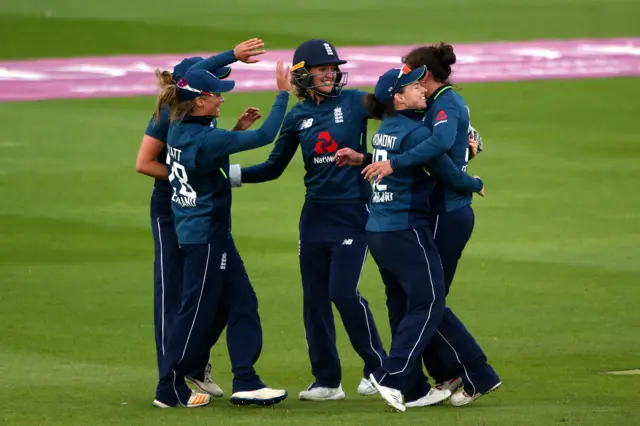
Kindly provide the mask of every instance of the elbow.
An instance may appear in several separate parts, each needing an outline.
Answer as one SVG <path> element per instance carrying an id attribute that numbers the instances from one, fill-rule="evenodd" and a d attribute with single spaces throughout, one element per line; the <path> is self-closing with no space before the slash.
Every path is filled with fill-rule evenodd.
<path id="1" fill-rule="evenodd" d="M 273 162 L 271 163 L 271 167 L 269 169 L 269 175 L 272 176 L 272 179 L 276 179 L 280 177 L 283 173 L 286 167 L 286 163 L 283 168 L 283 166 L 282 162 L 278 161 L 277 162 Z"/>
<path id="2" fill-rule="evenodd" d="M 136 162 L 136 168 L 135 166 L 136 173 L 147 175 L 148 175 L 149 171 L 148 163 L 140 160 L 139 158 Z"/>
<path id="3" fill-rule="evenodd" d="M 271 169 L 267 169 L 265 174 L 264 177 L 264 181 L 270 181 L 278 179 L 283 173 L 283 169 L 277 168 L 279 169 L 272 168 Z"/>
<path id="4" fill-rule="evenodd" d="M 270 180 L 273 180 L 277 179 L 282 176 L 283 172 L 282 168 L 277 170 L 273 171 L 270 176 Z"/>

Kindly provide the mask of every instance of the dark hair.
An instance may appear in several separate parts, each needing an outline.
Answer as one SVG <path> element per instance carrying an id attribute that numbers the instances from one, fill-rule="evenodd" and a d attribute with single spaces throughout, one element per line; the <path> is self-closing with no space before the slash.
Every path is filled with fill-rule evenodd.
<path id="1" fill-rule="evenodd" d="M 402 62 L 414 69 L 424 65 L 433 76 L 435 80 L 441 83 L 448 83 L 452 71 L 451 66 L 456 63 L 456 56 L 453 47 L 449 44 L 442 42 L 438 44 L 419 47 L 414 49 L 407 55 L 402 58 Z"/>
<path id="2" fill-rule="evenodd" d="M 178 97 L 178 89 L 172 75 L 169 71 L 162 71 L 156 68 L 155 74 L 160 92 L 157 97 L 156 103 L 155 120 L 159 119 L 161 110 L 164 105 L 168 105 L 170 112 L 170 118 L 172 121 L 181 120 L 190 112 L 195 105 L 195 100 L 180 101 Z"/>
<path id="3" fill-rule="evenodd" d="M 391 116 L 396 114 L 394 106 L 393 101 L 390 101 L 386 104 L 381 103 L 372 93 L 366 93 L 364 100 L 365 106 L 371 117 L 378 120 L 382 120 L 386 116 Z M 405 90 L 405 87 L 402 87 L 397 93 L 403 94 Z"/>

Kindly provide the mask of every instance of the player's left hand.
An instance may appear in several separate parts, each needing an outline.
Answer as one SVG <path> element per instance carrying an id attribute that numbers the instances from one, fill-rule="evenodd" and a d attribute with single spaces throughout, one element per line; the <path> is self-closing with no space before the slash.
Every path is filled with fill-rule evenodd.
<path id="1" fill-rule="evenodd" d="M 471 132 L 469 135 L 469 141 L 468 145 L 469 151 L 469 159 L 473 158 L 477 155 L 478 151 L 478 146 L 477 141 L 473 138 L 473 134 Z"/>
<path id="2" fill-rule="evenodd" d="M 248 107 L 243 113 L 238 120 L 236 124 L 232 130 L 240 131 L 249 129 L 256 121 L 262 117 L 260 113 L 258 108 L 252 107 Z"/>
<path id="3" fill-rule="evenodd" d="M 341 167 L 342 166 L 358 166 L 363 164 L 364 160 L 364 154 L 357 152 L 350 148 L 342 148 L 336 152 L 334 159 L 336 164 Z"/>
<path id="4" fill-rule="evenodd" d="M 375 183 L 379 182 L 385 177 L 393 173 L 390 160 L 385 160 L 387 161 L 382 161 L 373 163 L 365 167 L 361 172 L 364 176 L 367 181 L 371 181 L 375 176 Z"/>

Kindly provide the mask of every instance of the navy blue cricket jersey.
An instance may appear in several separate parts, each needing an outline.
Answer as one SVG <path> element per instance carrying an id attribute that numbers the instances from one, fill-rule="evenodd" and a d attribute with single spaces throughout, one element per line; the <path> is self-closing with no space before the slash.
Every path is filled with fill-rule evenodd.
<path id="1" fill-rule="evenodd" d="M 467 171 L 469 156 L 468 142 L 469 136 L 469 112 L 465 101 L 459 94 L 452 90 L 451 85 L 444 85 L 427 99 L 427 107 L 423 119 L 424 125 L 431 130 L 436 137 L 440 139 L 442 145 L 447 147 L 447 153 L 457 168 L 465 172 Z M 454 188 L 442 182 L 438 182 L 431 196 L 431 201 L 433 213 L 442 213 L 458 209 L 472 203 L 472 191 L 464 191 L 459 188 Z"/>
<path id="2" fill-rule="evenodd" d="M 372 138 L 372 145 L 374 149 L 373 158 L 374 162 L 391 160 L 394 172 L 374 185 L 367 231 L 377 232 L 396 231 L 427 226 L 430 212 L 430 196 L 438 178 L 455 187 L 470 190 L 480 190 L 482 182 L 469 176 L 457 168 L 445 153 L 445 149 L 433 140 L 432 134 L 422 123 L 419 117 L 411 112 L 401 112 L 384 118 L 378 131 Z"/>
<path id="3" fill-rule="evenodd" d="M 173 189 L 171 204 L 175 220 L 177 236 L 180 244 L 201 244 L 231 237 L 231 186 L 228 178 L 229 166 L 229 155 L 266 145 L 274 140 L 282 123 L 286 110 L 289 96 L 288 92 L 280 92 L 277 97 L 269 115 L 258 130 L 237 132 L 223 130 L 211 126 L 213 118 L 188 116 L 181 121 L 173 122 L 170 126 L 167 143 L 167 162 L 170 172 L 169 179 Z"/>
<path id="4" fill-rule="evenodd" d="M 364 100 L 365 92 L 354 90 L 343 90 L 339 96 L 334 98 L 327 98 L 319 104 L 310 99 L 297 103 L 287 114 L 279 137 L 268 159 L 263 163 L 242 169 L 242 183 L 264 182 L 278 178 L 283 172 L 300 145 L 306 172 L 304 179 L 307 201 L 326 203 L 361 201 L 366 203 L 370 199 L 371 191 L 370 185 L 365 182 L 360 173 L 362 167 L 338 167 L 334 161 L 335 152 L 341 148 L 348 147 L 360 153 L 367 153 L 367 121 L 370 117 L 365 107 Z"/>
<path id="5" fill-rule="evenodd" d="M 172 215 L 171 204 L 172 187 L 169 181 L 155 178 L 151 199 L 151 215 L 155 217 L 160 216 L 168 216 Z M 157 120 L 153 116 L 149 122 L 145 134 L 158 140 L 165 143 L 165 147 L 156 160 L 161 164 L 165 164 L 167 151 L 166 146 L 166 142 L 170 124 L 169 115 L 169 109 L 166 105 L 161 109 L 160 116 Z M 217 123 L 215 118 L 211 121 L 211 126 L 215 127 Z"/>

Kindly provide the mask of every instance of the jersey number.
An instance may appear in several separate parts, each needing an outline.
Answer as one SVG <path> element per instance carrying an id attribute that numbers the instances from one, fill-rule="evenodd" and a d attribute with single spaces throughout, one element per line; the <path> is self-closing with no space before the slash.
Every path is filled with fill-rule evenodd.
<path id="1" fill-rule="evenodd" d="M 171 161 L 167 154 L 167 164 L 169 164 L 171 173 L 169 174 L 168 178 L 171 183 L 176 177 L 180 184 L 179 194 L 189 198 L 196 198 L 197 196 L 196 192 L 191 186 L 188 182 L 187 174 L 185 169 L 182 165 L 175 161 Z M 175 187 L 174 192 L 175 194 Z"/>
<path id="2" fill-rule="evenodd" d="M 383 150 L 375 149 L 373 153 L 373 162 L 380 162 L 387 161 L 388 155 L 387 151 Z M 374 190 L 378 192 L 382 192 L 387 191 L 387 185 L 381 184 L 379 181 L 378 183 L 374 183 Z"/>

